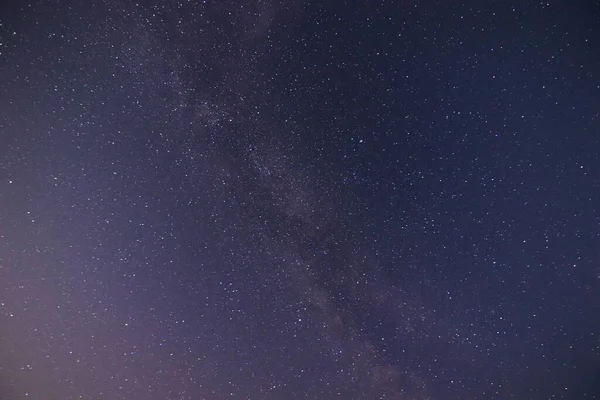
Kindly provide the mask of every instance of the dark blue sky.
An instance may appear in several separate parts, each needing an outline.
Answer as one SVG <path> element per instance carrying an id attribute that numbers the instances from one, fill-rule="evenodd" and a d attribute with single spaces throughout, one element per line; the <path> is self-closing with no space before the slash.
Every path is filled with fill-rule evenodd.
<path id="1" fill-rule="evenodd" d="M 289 399 L 600 399 L 600 6 L 594 1 L 547 2 L 359 1 L 142 1 L 107 0 L 94 2 L 40 1 L 2 5 L 0 24 L 0 399 L 147 399 L 152 400 Z"/>

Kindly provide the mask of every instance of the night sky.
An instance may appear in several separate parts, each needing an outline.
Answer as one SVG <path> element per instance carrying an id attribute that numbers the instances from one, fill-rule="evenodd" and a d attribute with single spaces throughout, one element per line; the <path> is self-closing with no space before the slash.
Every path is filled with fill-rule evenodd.
<path id="1" fill-rule="evenodd" d="M 232 0 L 208 1 L 45 0 L 1 5 L 0 22 L 0 399 L 278 400 L 377 399 L 403 400 L 490 399 L 600 399 L 600 5 L 595 1 L 392 1 Z"/>

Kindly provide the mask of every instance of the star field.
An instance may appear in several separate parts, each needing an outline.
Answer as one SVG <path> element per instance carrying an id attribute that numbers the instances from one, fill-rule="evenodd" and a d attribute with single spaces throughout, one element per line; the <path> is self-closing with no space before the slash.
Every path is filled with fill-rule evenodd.
<path id="1" fill-rule="evenodd" d="M 105 0 L 86 2 L 46 0 L 2 5 L 0 13 L 0 399 L 136 399 L 159 400 L 336 399 L 600 399 L 600 9 L 596 2 L 409 1 L 147 1 Z"/>

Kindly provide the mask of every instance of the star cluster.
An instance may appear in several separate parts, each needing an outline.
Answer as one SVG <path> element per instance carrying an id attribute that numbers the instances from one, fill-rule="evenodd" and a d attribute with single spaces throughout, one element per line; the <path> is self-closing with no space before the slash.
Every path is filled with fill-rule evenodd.
<path id="1" fill-rule="evenodd" d="M 0 22 L 0 399 L 146 399 L 150 400 L 287 399 L 595 399 L 600 397 L 600 68 L 600 7 L 593 2 L 311 1 L 147 1 L 107 0 L 87 2 L 46 0 L 4 5 Z"/>

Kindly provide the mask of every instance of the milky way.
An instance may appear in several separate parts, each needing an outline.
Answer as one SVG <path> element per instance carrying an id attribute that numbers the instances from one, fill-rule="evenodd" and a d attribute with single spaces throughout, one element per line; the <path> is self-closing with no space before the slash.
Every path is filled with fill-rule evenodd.
<path id="1" fill-rule="evenodd" d="M 368 1 L 363 2 L 257 1 L 49 1 L 2 6 L 0 41 L 0 399 L 402 399 L 600 399 L 600 107 L 600 7 L 593 2 L 545 3 Z"/>

